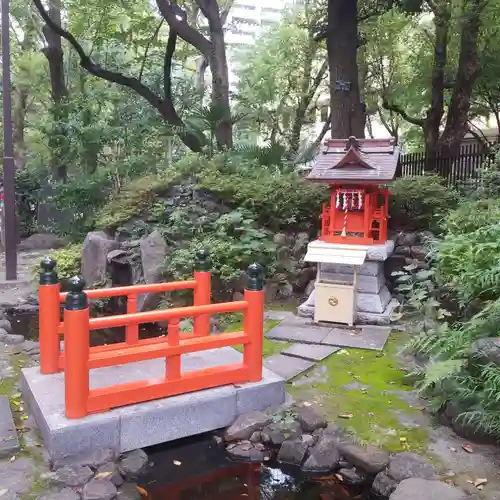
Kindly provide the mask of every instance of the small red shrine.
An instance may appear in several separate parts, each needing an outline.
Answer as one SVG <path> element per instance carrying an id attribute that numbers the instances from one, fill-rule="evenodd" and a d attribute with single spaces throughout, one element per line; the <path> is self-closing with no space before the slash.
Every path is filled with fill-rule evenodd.
<path id="1" fill-rule="evenodd" d="M 385 139 L 357 139 L 351 136 L 348 140 L 330 139 L 325 141 L 322 151 L 316 158 L 313 168 L 307 178 L 311 181 L 329 184 L 331 189 L 330 204 L 323 204 L 322 213 L 322 226 L 320 240 L 329 243 L 366 245 L 383 244 L 387 239 L 389 189 L 381 187 L 394 179 L 399 159 L 399 150 L 393 138 Z"/>

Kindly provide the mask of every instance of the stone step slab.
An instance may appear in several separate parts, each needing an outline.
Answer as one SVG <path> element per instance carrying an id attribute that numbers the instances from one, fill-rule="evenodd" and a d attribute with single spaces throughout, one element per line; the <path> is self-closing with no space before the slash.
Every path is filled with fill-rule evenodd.
<path id="1" fill-rule="evenodd" d="M 283 355 L 293 357 L 300 358 L 305 360 L 318 362 L 322 361 L 334 353 L 341 349 L 340 347 L 330 346 L 325 345 L 305 344 L 295 344 L 282 352 Z"/>
<path id="2" fill-rule="evenodd" d="M 0 396 L 0 458 L 8 457 L 20 450 L 19 442 L 11 410 L 8 397 L 4 396 Z"/>
<path id="3" fill-rule="evenodd" d="M 391 331 L 390 327 L 374 326 L 366 326 L 360 329 L 355 329 L 349 330 L 347 329 L 333 328 L 328 335 L 328 336 L 323 339 L 321 344 L 342 347 L 363 349 L 380 351 L 383 349 Z"/>
<path id="4" fill-rule="evenodd" d="M 299 322 L 294 320 L 290 322 L 286 320 L 281 323 L 269 331 L 266 336 L 268 339 L 292 342 L 296 342 L 314 344 L 320 344 L 324 338 L 328 335 L 331 329 L 330 327 L 321 327 L 313 325 L 309 325 L 304 321 Z"/>
<path id="5" fill-rule="evenodd" d="M 316 365 L 315 362 L 302 359 L 281 354 L 277 354 L 268 357 L 263 360 L 263 363 L 266 368 L 277 375 L 288 381 Z"/>

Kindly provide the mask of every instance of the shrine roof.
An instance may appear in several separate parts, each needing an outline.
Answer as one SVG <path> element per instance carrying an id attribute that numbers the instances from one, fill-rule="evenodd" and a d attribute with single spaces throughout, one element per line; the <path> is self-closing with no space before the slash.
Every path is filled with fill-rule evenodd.
<path id="1" fill-rule="evenodd" d="M 400 151 L 393 138 L 383 139 L 357 139 L 351 137 L 347 139 L 329 139 L 325 141 L 320 152 L 316 157 L 311 171 L 307 178 L 312 181 L 330 183 L 334 182 L 353 183 L 366 182 L 374 184 L 384 183 L 394 179 Z"/>

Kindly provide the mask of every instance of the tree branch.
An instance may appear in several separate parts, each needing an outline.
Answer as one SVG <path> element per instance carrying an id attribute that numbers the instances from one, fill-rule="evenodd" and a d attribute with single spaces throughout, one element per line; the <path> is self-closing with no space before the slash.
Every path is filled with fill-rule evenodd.
<path id="1" fill-rule="evenodd" d="M 210 41 L 194 28 L 188 24 L 187 19 L 186 12 L 178 6 L 173 4 L 170 0 L 156 0 L 156 3 L 160 12 L 171 28 L 175 30 L 178 35 L 185 41 L 193 46 L 206 56 L 209 57 L 210 55 L 212 45 Z"/>
<path id="2" fill-rule="evenodd" d="M 412 117 L 407 114 L 406 111 L 399 106 L 388 102 L 385 97 L 383 100 L 383 108 L 387 110 L 392 111 L 400 115 L 403 119 L 412 124 L 422 127 L 424 126 L 425 120 L 420 118 Z"/>
<path id="3" fill-rule="evenodd" d="M 162 25 L 163 25 L 164 19 L 162 19 L 158 25 L 155 31 L 150 39 L 149 39 L 147 44 L 145 50 L 144 56 L 142 61 L 140 70 L 139 77 L 138 76 L 139 81 L 142 81 L 143 72 L 145 67 L 146 60 L 148 55 L 149 49 L 151 45 L 153 40 L 157 37 Z"/>

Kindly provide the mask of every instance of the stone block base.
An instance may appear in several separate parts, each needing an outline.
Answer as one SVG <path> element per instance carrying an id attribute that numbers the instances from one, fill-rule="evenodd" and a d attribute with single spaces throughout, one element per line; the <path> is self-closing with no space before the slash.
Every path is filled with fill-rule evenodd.
<path id="1" fill-rule="evenodd" d="M 210 431 L 231 425 L 238 415 L 280 404 L 285 401 L 285 384 L 283 379 L 267 369 L 263 369 L 263 377 L 260 382 L 225 386 L 118 408 L 105 412 L 88 416 L 82 419 L 66 419 L 64 411 L 64 374 L 41 375 L 38 367 L 23 369 L 21 380 L 23 396 L 42 434 L 46 446 L 53 459 L 92 451 L 103 448 L 109 448 L 119 453 Z M 147 379 L 157 379 L 165 375 L 165 363 L 164 358 L 92 370 L 90 374 L 91 388 L 105 387 L 114 383 L 124 383 Z M 226 364 L 242 362 L 242 355 L 231 347 L 182 355 L 182 371 L 191 371 L 220 365 L 222 361 Z"/>

